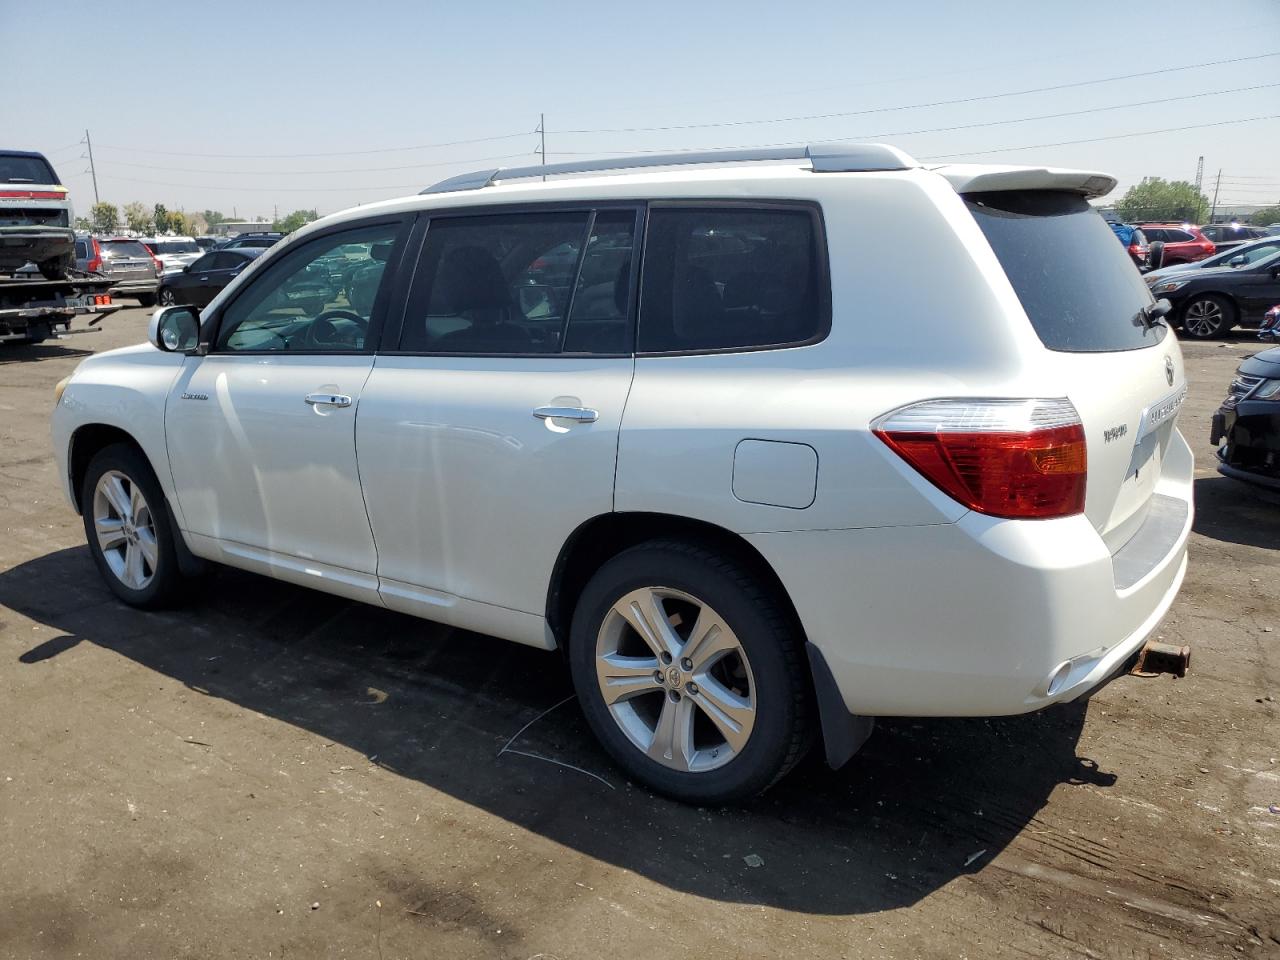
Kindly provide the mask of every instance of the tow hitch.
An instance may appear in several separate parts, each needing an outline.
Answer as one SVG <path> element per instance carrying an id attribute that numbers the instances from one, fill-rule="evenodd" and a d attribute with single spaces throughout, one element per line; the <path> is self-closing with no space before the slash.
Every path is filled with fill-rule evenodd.
<path id="1" fill-rule="evenodd" d="M 1152 677 L 1164 673 L 1172 674 L 1178 677 L 1185 677 L 1190 663 L 1191 651 L 1189 646 L 1171 644 L 1149 640 L 1139 652 L 1136 662 L 1129 672 L 1133 675 L 1143 677 Z"/>

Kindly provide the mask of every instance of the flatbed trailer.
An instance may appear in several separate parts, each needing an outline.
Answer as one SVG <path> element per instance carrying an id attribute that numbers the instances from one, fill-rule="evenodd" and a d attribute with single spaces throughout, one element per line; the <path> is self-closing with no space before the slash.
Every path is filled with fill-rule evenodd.
<path id="1" fill-rule="evenodd" d="M 107 315 L 121 309 L 121 305 L 114 303 L 109 291 L 114 281 L 101 275 L 74 273 L 68 279 L 50 280 L 35 276 L 0 278 L 0 343 L 35 343 L 70 332 L 72 320 L 79 316 L 93 316 L 88 325 L 94 326 Z"/>

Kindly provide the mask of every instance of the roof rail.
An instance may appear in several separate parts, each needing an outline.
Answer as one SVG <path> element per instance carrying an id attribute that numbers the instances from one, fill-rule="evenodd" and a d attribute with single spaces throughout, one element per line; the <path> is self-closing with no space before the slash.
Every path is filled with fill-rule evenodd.
<path id="1" fill-rule="evenodd" d="M 422 190 L 422 195 L 484 188 L 502 180 L 683 165 L 795 160 L 810 160 L 812 172 L 861 172 L 903 170 L 918 166 L 914 159 L 899 149 L 885 144 L 836 143 L 758 150 L 727 150 L 646 155 L 510 168 L 494 168 L 472 172 L 445 179 Z"/>

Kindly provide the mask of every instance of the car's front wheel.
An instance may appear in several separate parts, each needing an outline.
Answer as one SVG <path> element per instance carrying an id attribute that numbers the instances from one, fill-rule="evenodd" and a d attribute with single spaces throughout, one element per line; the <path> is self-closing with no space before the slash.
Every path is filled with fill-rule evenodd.
<path id="1" fill-rule="evenodd" d="M 655 790 L 689 803 L 722 803 L 746 799 L 766 789 L 798 762 L 810 744 L 809 701 L 800 632 L 771 591 L 739 564 L 696 544 L 657 540 L 626 550 L 603 565 L 582 592 L 571 628 L 570 657 L 574 685 L 589 725 L 609 753 L 630 776 Z"/>
<path id="2" fill-rule="evenodd" d="M 158 301 L 161 306 L 171 306 L 177 304 L 177 300 L 171 288 L 163 287 L 159 290 L 158 297 Z"/>
<path id="3" fill-rule="evenodd" d="M 1223 335 L 1235 325 L 1235 311 L 1233 305 L 1223 297 L 1212 294 L 1203 294 L 1191 298 L 1183 309 L 1182 326 L 1187 336 L 1193 339 L 1209 339 Z"/>
<path id="4" fill-rule="evenodd" d="M 81 490 L 81 511 L 91 555 L 108 586 L 122 601 L 137 607 L 152 608 L 167 605 L 179 597 L 183 584 L 174 538 L 177 534 L 159 483 L 145 458 L 137 449 L 125 444 L 114 444 L 103 449 L 91 459 Z"/>

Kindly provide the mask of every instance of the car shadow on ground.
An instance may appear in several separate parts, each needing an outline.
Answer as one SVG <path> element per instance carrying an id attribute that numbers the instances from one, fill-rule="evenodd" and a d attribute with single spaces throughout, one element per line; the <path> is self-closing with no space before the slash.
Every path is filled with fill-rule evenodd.
<path id="1" fill-rule="evenodd" d="M 187 609 L 149 614 L 119 605 L 103 586 L 85 548 L 63 549 L 0 573 L 0 604 L 59 631 L 61 635 L 21 653 L 8 669 L 33 669 L 88 642 L 183 682 L 189 689 L 286 722 L 361 752 L 384 767 L 571 848 L 680 891 L 719 900 L 830 914 L 863 913 L 910 905 L 992 858 L 1018 835 L 1061 784 L 1111 785 L 1117 779 L 1075 753 L 1087 708 L 1075 703 L 1028 716 L 990 720 L 883 720 L 866 746 L 842 771 L 831 772 L 815 753 L 764 797 L 741 809 L 702 809 L 680 806 L 628 783 L 594 743 L 573 700 L 560 657 L 226 569 L 213 571 Z M 764 864 L 754 868 L 743 859 L 754 853 Z"/>
<path id="2" fill-rule="evenodd" d="M 0 343 L 0 365 L 19 362 L 29 362 L 53 359 L 81 358 L 92 355 L 94 351 L 86 349 L 80 349 L 68 346 L 59 341 L 53 340 L 37 344 L 21 343 Z"/>
<path id="3" fill-rule="evenodd" d="M 1280 491 L 1265 490 L 1224 476 L 1195 479 L 1196 516 L 1193 528 L 1200 535 L 1220 541 L 1265 548 L 1275 548 L 1280 542 Z"/>

